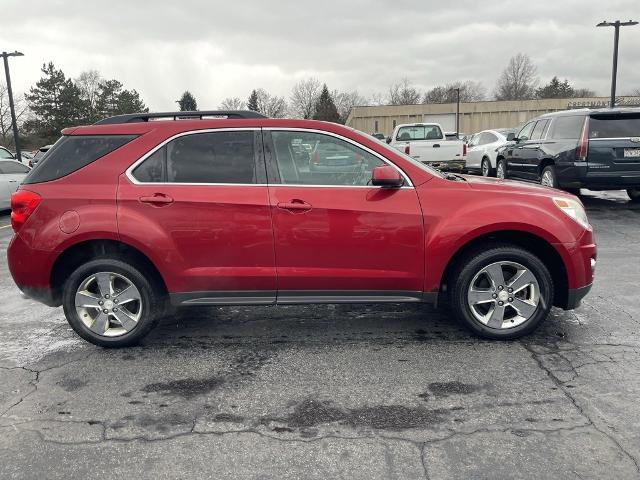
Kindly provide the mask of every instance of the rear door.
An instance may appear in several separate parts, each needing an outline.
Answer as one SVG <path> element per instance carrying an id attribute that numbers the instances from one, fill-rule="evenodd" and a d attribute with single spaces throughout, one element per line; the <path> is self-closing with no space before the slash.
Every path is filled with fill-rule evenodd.
<path id="1" fill-rule="evenodd" d="M 626 184 L 638 184 L 640 172 L 640 113 L 610 114 L 592 114 L 589 120 L 589 134 L 588 171 L 603 175 L 610 175 L 620 178 L 621 188 Z"/>
<path id="2" fill-rule="evenodd" d="M 118 189 L 118 229 L 124 241 L 130 239 L 141 243 L 144 251 L 151 252 L 168 285 L 174 304 L 271 303 L 275 301 L 276 281 L 273 236 L 260 129 L 220 129 L 183 133 L 157 147 L 136 163 L 121 177 Z"/>
<path id="3" fill-rule="evenodd" d="M 396 301 L 417 300 L 422 296 L 424 269 L 424 241 L 422 213 L 416 192 L 405 175 L 405 187 L 392 189 L 370 186 L 372 167 L 386 163 L 380 156 L 344 138 L 326 133 L 304 130 L 278 129 L 264 129 L 266 159 L 269 176 L 269 195 L 274 228 L 278 281 L 278 303 L 361 301 L 371 300 Z M 350 151 L 363 160 L 350 171 L 334 172 L 304 171 L 297 166 L 290 147 L 296 143 L 333 144 Z"/>

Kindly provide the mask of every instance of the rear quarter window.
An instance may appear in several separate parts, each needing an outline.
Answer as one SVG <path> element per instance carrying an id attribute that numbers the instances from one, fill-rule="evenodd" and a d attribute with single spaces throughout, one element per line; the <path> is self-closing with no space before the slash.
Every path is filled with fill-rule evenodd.
<path id="1" fill-rule="evenodd" d="M 137 137 L 136 135 L 105 135 L 91 136 L 77 135 L 62 137 L 37 164 L 24 180 L 22 184 L 30 184 L 46 182 L 61 178 L 84 167 L 119 148 Z"/>
<path id="2" fill-rule="evenodd" d="M 548 138 L 555 139 L 576 139 L 580 138 L 585 117 L 583 116 L 562 116 L 554 119 L 549 130 Z"/>
<path id="3" fill-rule="evenodd" d="M 632 137 L 640 137 L 640 114 L 636 115 L 628 115 L 612 117 L 591 117 L 589 124 L 589 138 L 609 138 Z"/>

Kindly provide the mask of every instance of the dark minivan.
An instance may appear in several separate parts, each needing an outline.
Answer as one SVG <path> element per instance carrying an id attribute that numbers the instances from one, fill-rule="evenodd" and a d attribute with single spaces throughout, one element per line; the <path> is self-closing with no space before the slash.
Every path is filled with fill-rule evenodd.
<path id="1" fill-rule="evenodd" d="M 640 108 L 586 109 L 557 112 L 543 115 L 527 122 L 510 142 L 499 150 L 497 157 L 497 178 L 511 178 L 539 182 L 544 185 L 574 191 L 583 188 L 594 190 L 609 190 L 626 189 L 631 200 L 640 200 Z"/>

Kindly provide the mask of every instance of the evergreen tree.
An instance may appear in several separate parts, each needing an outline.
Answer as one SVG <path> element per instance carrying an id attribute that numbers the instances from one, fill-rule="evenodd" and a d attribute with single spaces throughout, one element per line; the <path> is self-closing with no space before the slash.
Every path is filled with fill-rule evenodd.
<path id="1" fill-rule="evenodd" d="M 254 111 L 259 112 L 258 97 L 258 93 L 256 89 L 254 89 L 251 93 L 248 100 L 247 104 L 247 108 L 250 110 Z"/>
<path id="2" fill-rule="evenodd" d="M 132 113 L 149 112 L 147 108 L 136 90 L 123 90 L 122 83 L 114 79 L 100 82 L 97 95 L 96 106 L 96 114 L 98 118 L 103 118 L 116 115 Z"/>
<path id="3" fill-rule="evenodd" d="M 195 97 L 189 91 L 185 91 L 178 102 L 180 111 L 197 111 L 197 103 Z"/>
<path id="4" fill-rule="evenodd" d="M 341 119 L 333 99 L 330 94 L 326 84 L 324 84 L 321 92 L 315 105 L 315 112 L 312 119 L 318 120 L 322 120 L 337 123 L 341 123 Z"/>
<path id="5" fill-rule="evenodd" d="M 58 138 L 62 129 L 71 126 L 76 126 L 83 123 L 88 107 L 82 97 L 80 90 L 71 79 L 66 78 L 63 72 L 55 68 L 53 62 L 43 65 L 41 70 L 44 75 L 29 92 L 26 96 L 29 107 L 33 113 L 35 119 L 28 121 L 26 127 L 39 137 L 51 142 Z"/>
<path id="6" fill-rule="evenodd" d="M 554 76 L 550 82 L 550 83 L 541 87 L 536 90 L 536 94 L 537 98 L 545 99 L 552 98 L 570 98 L 574 96 L 574 90 L 566 78 L 562 83 L 557 76 Z"/>

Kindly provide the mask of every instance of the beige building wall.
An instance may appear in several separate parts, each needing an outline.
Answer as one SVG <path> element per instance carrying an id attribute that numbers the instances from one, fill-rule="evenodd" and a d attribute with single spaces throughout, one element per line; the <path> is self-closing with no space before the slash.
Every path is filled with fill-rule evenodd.
<path id="1" fill-rule="evenodd" d="M 469 134 L 488 129 L 501 128 L 513 128 L 521 125 L 528 120 L 542 114 L 572 108 L 582 108 L 586 107 L 597 108 L 608 107 L 609 97 L 587 98 L 554 99 L 509 101 L 487 101 L 464 103 L 460 103 L 460 131 Z M 347 120 L 347 125 L 366 133 L 382 133 L 386 136 L 391 135 L 395 124 L 418 122 L 422 122 L 425 115 L 450 114 L 456 114 L 456 103 L 449 104 L 431 104 L 384 106 L 365 106 L 353 107 Z M 640 97 L 617 97 L 617 105 L 640 105 Z"/>

